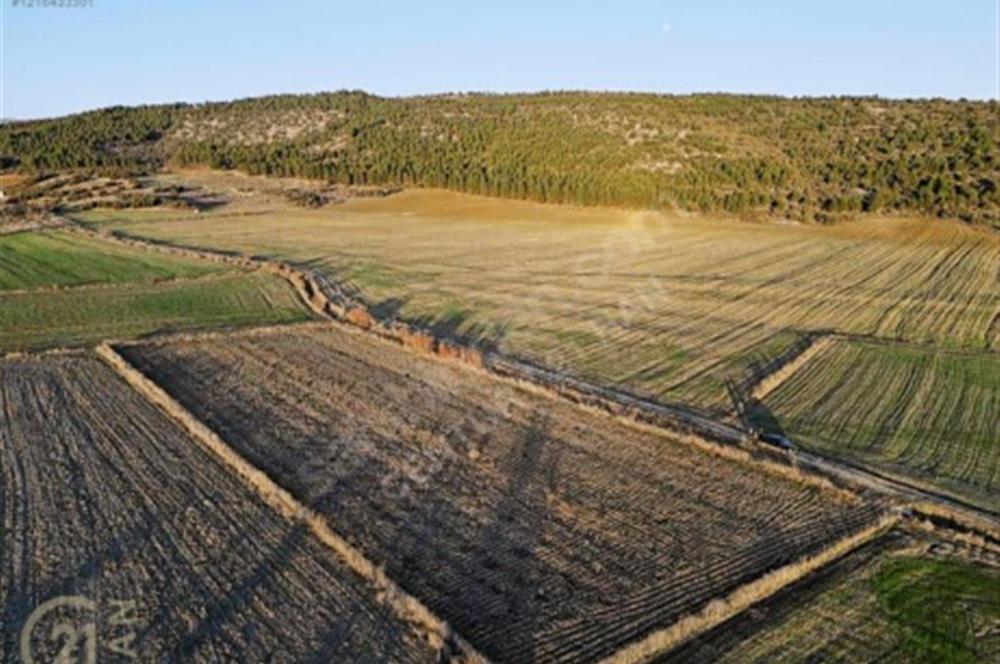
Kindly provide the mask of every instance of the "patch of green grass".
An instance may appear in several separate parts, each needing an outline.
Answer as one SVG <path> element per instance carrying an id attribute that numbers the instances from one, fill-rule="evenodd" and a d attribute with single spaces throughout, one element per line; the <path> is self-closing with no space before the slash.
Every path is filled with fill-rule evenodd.
<path id="1" fill-rule="evenodd" d="M 60 291 L 43 291 L 0 295 L 0 318 L 4 331 L 0 338 L 0 351 L 35 350 L 49 347 L 87 345 L 106 339 L 136 338 L 158 332 L 253 324 L 290 323 L 309 319 L 311 315 L 288 284 L 277 277 L 258 273 L 242 273 L 191 281 L 133 284 Z"/>
<path id="2" fill-rule="evenodd" d="M 37 233 L 21 233 L 0 237 L 0 290 L 14 290 L 56 286 L 74 286 L 86 284 L 161 280 L 182 277 L 195 277 L 223 271 L 225 267 L 219 264 L 133 248 L 69 232 L 41 232 Z"/>
<path id="3" fill-rule="evenodd" d="M 384 290 L 398 288 L 407 282 L 407 276 L 392 268 L 383 264 L 375 262 L 364 262 L 346 269 L 341 278 L 364 291 L 380 292 Z"/>
<path id="4" fill-rule="evenodd" d="M 601 337 L 593 331 L 577 329 L 553 329 L 549 330 L 542 330 L 549 332 L 560 342 L 582 348 L 592 344 L 600 343 Z"/>
<path id="5" fill-rule="evenodd" d="M 773 662 L 803 664 L 810 662 L 940 664 L 1000 661 L 1000 571 L 956 556 L 948 558 L 905 551 L 907 539 L 887 542 L 888 550 L 865 546 L 821 572 L 809 583 L 763 603 L 751 614 L 744 614 L 722 630 L 718 630 L 665 661 L 701 664 L 742 664 L 746 662 Z"/>
<path id="6" fill-rule="evenodd" d="M 908 662 L 934 664 L 990 662 L 1000 654 L 1000 635 L 996 632 L 1000 623 L 1000 575 L 963 562 L 911 557 L 886 559 L 872 582 L 881 607 L 898 634 L 900 658 Z"/>

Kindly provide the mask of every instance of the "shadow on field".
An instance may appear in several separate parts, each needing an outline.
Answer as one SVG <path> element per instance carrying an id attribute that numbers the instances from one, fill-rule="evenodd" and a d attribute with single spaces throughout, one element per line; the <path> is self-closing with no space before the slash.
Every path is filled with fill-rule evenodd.
<path id="1" fill-rule="evenodd" d="M 831 330 L 824 329 L 808 331 L 787 329 L 778 331 L 774 334 L 785 332 L 792 332 L 797 335 L 794 342 L 777 354 L 770 354 L 758 347 L 751 352 L 746 361 L 744 369 L 744 374 L 741 387 L 749 391 L 755 385 L 800 355 L 821 337 L 831 334 Z"/>
<path id="2" fill-rule="evenodd" d="M 538 552 L 551 517 L 548 495 L 555 487 L 561 455 L 550 444 L 548 416 L 537 412 L 508 444 L 490 455 L 491 479 L 478 474 L 478 482 L 460 466 L 445 465 L 434 475 L 427 489 L 400 499 L 380 519 L 396 521 L 383 548 L 391 551 L 385 562 L 388 574 L 442 617 L 493 661 L 534 663 L 536 642 L 542 628 L 551 627 L 552 609 L 541 589 L 551 571 Z M 456 491 L 470 494 L 462 500 Z"/>
<path id="3" fill-rule="evenodd" d="M 777 416 L 769 409 L 765 403 L 755 398 L 750 398 L 747 403 L 746 408 L 746 420 L 760 431 L 766 433 L 776 434 L 782 436 L 787 436 Z"/>
<path id="4" fill-rule="evenodd" d="M 273 547 L 246 561 L 249 565 L 245 575 L 240 578 L 227 579 L 225 595 L 213 595 L 208 588 L 192 588 L 196 593 L 194 597 L 182 598 L 184 606 L 205 604 L 199 621 L 189 625 L 187 631 L 167 657 L 170 661 L 187 661 L 195 657 L 210 643 L 216 653 L 219 647 L 227 648 L 227 657 L 235 661 L 249 661 L 253 654 L 243 652 L 241 645 L 253 645 L 258 626 L 244 618 L 258 602 L 265 601 L 281 585 L 283 576 L 313 536 L 308 526 L 300 524 L 288 529 Z M 286 651 L 271 654 L 279 659 L 289 658 L 312 662 L 340 661 L 354 655 L 351 635 L 356 623 L 365 615 L 352 606 L 352 597 L 344 597 L 336 608 L 339 614 L 315 640 L 304 641 L 290 640 Z M 383 643 L 385 661 L 395 661 L 400 643 Z M 153 628 L 169 615 L 174 605 L 165 604 L 157 617 L 147 623 Z M 253 538 L 249 532 L 244 537 Z"/>
<path id="5" fill-rule="evenodd" d="M 412 324 L 422 328 L 429 329 L 436 337 L 453 340 L 463 345 L 470 346 L 485 351 L 496 351 L 507 332 L 507 324 L 496 324 L 492 325 L 476 322 L 469 322 L 471 317 L 468 311 L 463 310 L 443 313 L 435 317 L 426 316 L 413 319 Z"/>
<path id="6" fill-rule="evenodd" d="M 238 615 L 250 605 L 259 589 L 267 586 L 270 579 L 279 573 L 308 535 L 307 527 L 299 525 L 290 529 L 270 554 L 259 558 L 248 574 L 241 579 L 232 579 L 227 588 L 228 594 L 217 598 L 209 594 L 204 599 L 210 600 L 200 620 L 193 624 L 174 649 L 172 657 L 179 661 L 189 661 L 202 646 L 220 636 L 224 637 L 231 618 Z M 245 654 L 237 649 L 232 655 L 241 662 Z M 161 613 L 169 613 L 169 605 L 161 607 Z M 163 616 L 149 622 L 150 626 L 156 625 Z M 249 624 L 245 629 L 252 631 L 256 628 Z M 228 645 L 238 648 L 238 644 L 234 641 Z"/>
<path id="7" fill-rule="evenodd" d="M 193 569 L 178 549 L 175 573 L 163 577 L 169 585 L 164 589 L 149 576 L 150 585 L 127 586 L 136 579 L 121 576 L 127 569 L 152 563 L 145 556 L 151 539 L 161 528 L 156 518 L 149 518 L 111 536 L 98 539 L 90 556 L 49 583 L 32 588 L 30 593 L 15 586 L 4 602 L 2 620 L 5 626 L 0 644 L 4 653 L 18 653 L 20 630 L 41 601 L 62 596 L 81 595 L 95 599 L 122 595 L 139 603 L 141 619 L 133 642 L 140 648 L 151 645 L 154 650 L 166 645 L 171 650 L 161 653 L 164 661 L 186 661 L 224 650 L 231 661 L 252 661 L 256 642 L 255 633 L 260 627 L 251 620 L 259 602 L 266 601 L 282 586 L 285 573 L 300 555 L 312 536 L 306 525 L 291 526 L 268 548 L 253 543 L 255 535 L 248 529 L 237 539 L 226 543 L 232 557 L 249 550 L 250 558 L 226 561 L 245 565 L 243 576 L 220 578 L 218 583 L 207 583 L 204 574 Z M 288 643 L 286 652 L 273 653 L 276 658 L 318 662 L 341 661 L 353 655 L 352 630 L 366 614 L 352 607 L 350 596 L 334 607 L 340 614 L 310 641 L 297 634 Z M 386 661 L 395 661 L 401 642 L 385 642 Z M 262 629 L 274 629 L 273 625 L 264 625 Z"/>
<path id="8" fill-rule="evenodd" d="M 383 300 L 369 306 L 370 313 L 380 320 L 399 320 L 402 310 L 411 299 L 407 297 L 395 297 Z"/>
<path id="9" fill-rule="evenodd" d="M 539 590 L 543 582 L 537 552 L 550 512 L 547 494 L 555 488 L 560 454 L 550 446 L 548 414 L 536 412 L 518 440 L 497 463 L 506 483 L 492 511 L 492 518 L 480 527 L 478 541 L 473 543 L 463 574 L 486 581 L 481 594 L 460 596 L 457 614 L 470 624 L 465 626 L 470 635 L 493 634 L 494 650 L 487 655 L 499 661 L 533 662 L 536 634 L 542 620 L 544 596 Z M 495 638 L 498 632 L 505 634 L 502 639 Z"/>
<path id="10" fill-rule="evenodd" d="M 410 298 L 393 297 L 368 305 L 369 311 L 378 319 L 384 321 L 398 321 L 429 332 L 439 339 L 449 340 L 484 351 L 496 351 L 508 330 L 508 324 L 489 324 L 471 321 L 474 313 L 466 309 L 450 309 L 435 315 L 427 315 L 408 317 L 402 313 Z"/>

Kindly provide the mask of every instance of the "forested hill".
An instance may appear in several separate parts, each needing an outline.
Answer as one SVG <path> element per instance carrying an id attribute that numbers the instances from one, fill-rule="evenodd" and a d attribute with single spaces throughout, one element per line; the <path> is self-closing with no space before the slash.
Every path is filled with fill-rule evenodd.
<path id="1" fill-rule="evenodd" d="M 3 168 L 32 171 L 74 168 L 138 171 L 174 164 L 200 164 L 264 173 L 324 178 L 346 183 L 414 184 L 534 200 L 760 214 L 821 221 L 863 212 L 910 211 L 1000 226 L 1000 107 L 996 103 L 934 100 L 892 101 L 876 98 L 793 99 L 726 95 L 663 96 L 646 94 L 548 93 L 521 95 L 449 95 L 407 98 L 378 98 L 358 91 L 325 94 L 276 96 L 221 103 L 113 108 L 50 120 L 4 124 L 0 130 L 0 158 Z"/>

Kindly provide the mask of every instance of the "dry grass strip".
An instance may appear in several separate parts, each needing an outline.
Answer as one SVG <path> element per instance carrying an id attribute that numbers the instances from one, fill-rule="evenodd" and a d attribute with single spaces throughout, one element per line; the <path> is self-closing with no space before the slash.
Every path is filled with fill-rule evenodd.
<path id="1" fill-rule="evenodd" d="M 410 624 L 434 647 L 440 649 L 446 661 L 478 663 L 488 661 L 417 599 L 405 592 L 377 566 L 332 530 L 325 518 L 309 509 L 235 451 L 213 431 L 199 420 L 161 388 L 132 366 L 108 344 L 101 344 L 95 352 L 138 392 L 173 418 L 201 444 L 220 459 L 240 477 L 270 506 L 291 522 L 305 524 L 321 542 L 336 552 L 353 571 L 374 585 L 377 598 Z"/>
<path id="2" fill-rule="evenodd" d="M 653 632 L 642 639 L 626 647 L 604 660 L 604 664 L 634 664 L 645 663 L 675 648 L 684 642 L 721 624 L 753 605 L 767 598 L 884 533 L 900 521 L 897 515 L 886 515 L 873 525 L 841 540 L 817 553 L 768 573 L 758 579 L 738 588 L 725 597 L 712 601 L 700 612 L 686 617 L 664 629 Z"/>
<path id="3" fill-rule="evenodd" d="M 778 387 L 814 357 L 833 345 L 838 339 L 833 335 L 824 335 L 816 338 L 801 352 L 769 374 L 760 379 L 751 391 L 751 395 L 754 399 L 761 400 Z"/>
<path id="4" fill-rule="evenodd" d="M 969 531 L 974 535 L 988 538 L 1000 549 L 1000 526 L 995 519 L 988 519 L 967 510 L 957 510 L 943 504 L 927 501 L 917 501 L 911 505 L 916 519 L 925 518 L 936 519 L 945 522 L 936 524 L 939 529 L 954 532 Z"/>

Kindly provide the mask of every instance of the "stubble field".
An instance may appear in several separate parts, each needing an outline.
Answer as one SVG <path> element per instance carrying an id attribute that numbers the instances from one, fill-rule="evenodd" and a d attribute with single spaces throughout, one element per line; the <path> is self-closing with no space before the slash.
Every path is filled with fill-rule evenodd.
<path id="1" fill-rule="evenodd" d="M 809 451 L 842 458 L 995 511 L 1000 410 L 1000 241 L 996 235 L 943 220 L 875 219 L 832 227 L 759 224 L 634 211 L 544 206 L 423 190 L 308 209 L 291 205 L 280 184 L 224 172 L 158 176 L 168 184 L 192 179 L 229 202 L 201 213 L 163 208 L 80 212 L 79 221 L 143 238 L 291 261 L 370 304 L 371 311 L 597 382 L 735 422 L 732 391 L 745 390 L 754 424 L 787 434 Z M 882 527 L 886 505 L 804 481 L 794 472 L 743 461 L 672 434 L 626 423 L 460 365 L 418 354 L 339 325 L 311 323 L 116 344 L 119 353 L 399 583 L 494 661 L 596 661 L 671 625 L 675 644 L 712 622 L 732 592 L 757 601 L 816 560 Z M 284 522 L 92 355 L 75 352 L 5 359 L 3 367 L 4 622 L 13 625 L 55 589 L 94 593 L 145 587 L 157 620 L 145 628 L 155 657 L 328 658 L 424 660 L 435 653 L 304 529 Z M 5 235 L 0 275 L 4 352 L 129 339 L 160 332 L 302 321 L 312 316 L 288 284 L 265 271 L 169 255 L 64 230 Z M 689 643 L 674 654 L 698 661 L 865 659 L 911 656 L 924 646 L 941 661 L 995 656 L 994 572 L 924 551 L 889 552 L 878 542 L 796 585 L 792 598 L 768 600 L 740 615 L 738 629 Z M 52 504 L 70 512 L 51 532 L 35 525 Z M 831 334 L 804 362 L 794 359 L 811 341 Z M 789 360 L 780 380 L 757 381 Z"/>
<path id="2" fill-rule="evenodd" d="M 724 382 L 745 379 L 757 365 L 792 348 L 805 334 L 823 330 L 885 337 L 921 344 L 983 350 L 1000 344 L 1000 239 L 997 235 L 940 220 L 875 219 L 831 228 L 753 224 L 648 213 L 537 205 L 431 191 L 412 191 L 381 199 L 357 200 L 318 210 L 302 210 L 267 199 L 254 208 L 252 196 L 237 200 L 230 216 L 225 205 L 209 215 L 183 215 L 171 220 L 121 222 L 110 222 L 134 234 L 191 245 L 277 256 L 349 285 L 381 314 L 413 319 L 444 333 L 495 346 L 505 352 L 664 401 L 678 401 L 720 414 L 730 409 Z"/>
<path id="3" fill-rule="evenodd" d="M 149 221 L 140 213 L 89 213 L 89 220 L 123 228 L 128 233 L 184 244 L 280 257 L 345 286 L 379 315 L 415 321 L 440 335 L 453 336 L 596 382 L 735 422 L 734 391 L 745 390 L 818 337 L 831 334 L 847 338 L 837 348 L 871 348 L 863 341 L 892 341 L 893 352 L 865 351 L 863 360 L 844 360 L 841 351 L 820 354 L 755 410 L 754 421 L 768 429 L 779 428 L 805 447 L 892 473 L 995 510 L 998 383 L 992 379 L 1000 345 L 1000 235 L 945 220 L 886 218 L 828 227 L 744 223 L 646 212 L 537 205 L 434 191 L 409 191 L 385 198 L 356 200 L 316 210 L 296 209 L 280 199 L 254 194 L 237 175 L 196 172 L 164 176 L 168 182 L 192 180 L 240 193 L 207 215 L 181 215 Z"/>
<path id="4" fill-rule="evenodd" d="M 592 661 L 700 609 L 740 585 L 872 525 L 879 511 L 872 505 L 705 452 L 660 432 L 642 431 L 560 401 L 519 389 L 463 366 L 441 363 L 355 332 L 310 326 L 119 347 L 123 356 L 296 497 L 328 518 L 332 527 L 483 652 L 499 661 Z"/>
<path id="5" fill-rule="evenodd" d="M 810 450 L 848 459 L 997 511 L 1000 506 L 1000 354 L 938 351 L 887 344 L 841 340 L 825 348 L 761 401 L 750 414 L 763 428 L 780 430 Z"/>

